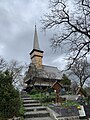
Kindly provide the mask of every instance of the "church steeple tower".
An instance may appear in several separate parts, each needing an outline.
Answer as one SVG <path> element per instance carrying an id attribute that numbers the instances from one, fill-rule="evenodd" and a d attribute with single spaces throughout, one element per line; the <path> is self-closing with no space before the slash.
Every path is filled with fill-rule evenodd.
<path id="1" fill-rule="evenodd" d="M 35 28 L 34 39 L 33 49 L 30 54 L 30 55 L 32 62 L 32 63 L 36 65 L 36 67 L 41 67 L 42 65 L 42 63 L 43 51 L 40 50 L 38 40 L 38 38 L 36 26 L 35 24 Z"/>

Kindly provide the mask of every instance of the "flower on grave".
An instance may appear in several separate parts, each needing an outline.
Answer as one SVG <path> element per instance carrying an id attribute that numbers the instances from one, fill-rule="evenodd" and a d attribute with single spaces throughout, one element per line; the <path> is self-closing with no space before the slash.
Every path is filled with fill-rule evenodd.
<path id="1" fill-rule="evenodd" d="M 79 108 L 77 109 L 81 110 L 81 106 L 80 105 L 76 107 Z"/>

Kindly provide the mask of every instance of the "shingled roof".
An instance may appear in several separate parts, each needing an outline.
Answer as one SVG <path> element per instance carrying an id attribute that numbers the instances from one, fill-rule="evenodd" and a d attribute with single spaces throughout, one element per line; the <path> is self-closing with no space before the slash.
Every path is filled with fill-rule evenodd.
<path id="1" fill-rule="evenodd" d="M 51 77 L 51 78 L 60 79 L 62 78 L 62 72 L 56 67 L 51 66 L 43 65 L 43 70 L 48 74 L 48 78 Z"/>

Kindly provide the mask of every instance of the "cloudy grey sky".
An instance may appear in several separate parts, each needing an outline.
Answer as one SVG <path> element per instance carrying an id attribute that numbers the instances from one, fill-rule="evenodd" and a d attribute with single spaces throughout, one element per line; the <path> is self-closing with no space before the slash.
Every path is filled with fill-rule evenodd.
<path id="1" fill-rule="evenodd" d="M 41 32 L 41 28 L 42 26 L 40 22 L 41 17 L 48 11 L 48 0 L 0 0 L 0 56 L 4 57 L 7 61 L 10 61 L 12 59 L 19 60 L 17 61 L 25 62 L 29 64 L 31 62 L 29 54 L 33 47 L 34 34 L 34 30 L 35 24 L 36 22 L 37 27 L 38 37 L 41 50 L 45 51 L 44 52 L 43 63 L 47 65 L 51 65 L 56 66 L 60 69 L 63 69 L 64 67 L 65 62 L 63 59 L 65 55 L 60 53 L 60 51 L 59 51 L 55 53 L 53 52 L 51 47 L 50 46 L 50 42 L 49 40 L 53 33 L 53 31 Z"/>

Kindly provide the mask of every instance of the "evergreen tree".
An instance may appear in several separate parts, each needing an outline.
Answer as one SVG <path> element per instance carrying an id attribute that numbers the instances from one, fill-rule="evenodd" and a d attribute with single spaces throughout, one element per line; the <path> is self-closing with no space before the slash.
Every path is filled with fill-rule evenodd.
<path id="1" fill-rule="evenodd" d="M 13 80 L 12 76 L 8 70 L 4 71 L 6 72 L 0 72 L 0 118 L 9 118 L 15 116 L 13 115 L 18 116 L 19 114 L 20 102 L 19 93 L 14 87 L 12 83 L 12 78 Z"/>
<path id="2" fill-rule="evenodd" d="M 65 75 L 67 74 L 63 74 L 61 81 L 61 82 L 63 85 L 66 91 L 69 91 L 70 90 L 71 80 Z"/>
<path id="3" fill-rule="evenodd" d="M 61 80 L 63 85 L 71 85 L 71 80 L 65 75 L 67 74 L 63 74 L 62 79 L 63 80 Z"/>

